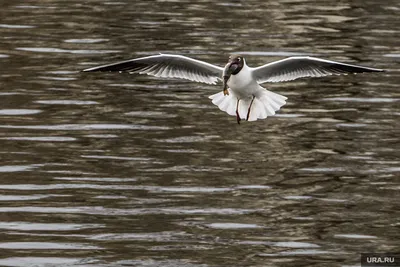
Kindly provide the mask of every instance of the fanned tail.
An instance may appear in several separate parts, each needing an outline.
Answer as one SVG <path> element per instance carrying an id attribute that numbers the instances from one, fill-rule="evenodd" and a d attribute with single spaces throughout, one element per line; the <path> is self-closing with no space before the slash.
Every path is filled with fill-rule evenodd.
<path id="1" fill-rule="evenodd" d="M 282 106 L 286 104 L 286 97 L 272 92 L 265 89 L 257 92 L 254 98 L 251 96 L 247 98 L 241 98 L 239 103 L 238 110 L 241 119 L 247 119 L 248 115 L 248 121 L 254 121 L 258 119 L 264 119 L 269 116 L 273 116 Z M 220 110 L 224 111 L 230 115 L 236 116 L 236 109 L 238 98 L 231 89 L 228 89 L 230 95 L 225 95 L 221 92 L 208 97 L 212 99 L 212 103 L 218 106 Z M 251 104 L 250 114 L 249 112 L 249 108 Z"/>

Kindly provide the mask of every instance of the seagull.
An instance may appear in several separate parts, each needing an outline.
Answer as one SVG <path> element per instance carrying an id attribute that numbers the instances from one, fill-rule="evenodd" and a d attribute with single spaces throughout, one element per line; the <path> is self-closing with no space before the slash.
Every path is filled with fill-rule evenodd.
<path id="1" fill-rule="evenodd" d="M 382 69 L 378 69 L 342 63 L 309 56 L 300 56 L 290 57 L 253 68 L 248 66 L 244 57 L 240 55 L 231 55 L 225 68 L 185 56 L 173 54 L 159 54 L 85 69 L 83 72 L 123 72 L 145 74 L 163 78 L 179 78 L 207 84 L 215 84 L 219 81 L 223 81 L 223 91 L 209 96 L 213 104 L 217 105 L 219 109 L 235 117 L 239 125 L 242 119 L 249 121 L 254 121 L 258 119 L 264 119 L 275 114 L 286 103 L 287 97 L 270 91 L 260 85 L 264 83 L 284 82 L 307 77 L 319 77 L 354 73 L 373 72 L 382 72 Z"/>

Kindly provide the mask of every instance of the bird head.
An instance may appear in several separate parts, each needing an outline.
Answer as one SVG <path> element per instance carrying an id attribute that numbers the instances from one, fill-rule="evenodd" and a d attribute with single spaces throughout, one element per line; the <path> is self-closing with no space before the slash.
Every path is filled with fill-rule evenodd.
<path id="1" fill-rule="evenodd" d="M 245 63 L 244 59 L 242 56 L 236 55 L 231 55 L 227 64 L 225 67 L 224 74 L 225 72 L 226 76 L 234 75 L 238 74 L 243 67 Z"/>

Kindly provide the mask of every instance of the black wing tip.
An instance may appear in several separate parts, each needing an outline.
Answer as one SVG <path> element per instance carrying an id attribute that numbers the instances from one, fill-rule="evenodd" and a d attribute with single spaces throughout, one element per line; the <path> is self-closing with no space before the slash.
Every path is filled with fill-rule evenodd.
<path id="1" fill-rule="evenodd" d="M 383 69 L 374 69 L 373 73 L 374 72 L 387 72 L 387 70 Z"/>
<path id="2" fill-rule="evenodd" d="M 93 68 L 88 68 L 81 71 L 82 72 L 103 72 L 106 71 L 102 69 L 104 68 L 95 67 L 91 67 Z"/>
<path id="3" fill-rule="evenodd" d="M 88 68 L 83 70 L 82 72 L 134 72 L 146 66 L 146 64 L 142 64 L 134 62 L 137 60 L 129 60 L 127 61 L 117 62 L 115 63 L 104 65 Z"/>
<path id="4" fill-rule="evenodd" d="M 124 70 L 118 69 L 107 67 L 93 67 L 91 68 L 85 69 L 80 72 L 121 72 Z"/>
<path id="5" fill-rule="evenodd" d="M 90 67 L 89 69 L 85 69 L 80 71 L 81 72 L 96 72 L 96 70 L 92 70 Z"/>
<path id="6" fill-rule="evenodd" d="M 363 72 L 385 72 L 387 71 L 383 69 L 369 68 L 363 68 Z"/>
<path id="7" fill-rule="evenodd" d="M 365 73 L 380 72 L 384 72 L 387 70 L 381 69 L 372 68 L 360 66 L 353 65 L 355 66 L 349 65 L 349 67 L 345 66 L 343 66 L 342 70 L 348 73 Z M 340 69 L 339 67 L 338 69 Z"/>
<path id="8" fill-rule="evenodd" d="M 110 71 L 103 70 L 99 70 L 93 69 L 95 70 L 89 69 L 85 69 L 80 72 L 112 72 Z"/>

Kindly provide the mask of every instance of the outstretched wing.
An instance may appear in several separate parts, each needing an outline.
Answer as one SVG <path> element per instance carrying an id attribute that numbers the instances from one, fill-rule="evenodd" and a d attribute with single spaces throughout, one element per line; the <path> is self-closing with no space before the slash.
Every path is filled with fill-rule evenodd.
<path id="1" fill-rule="evenodd" d="M 274 62 L 252 69 L 253 76 L 257 81 L 258 83 L 271 82 L 280 82 L 292 80 L 305 77 L 319 77 L 331 75 L 336 75 L 353 73 L 372 72 L 380 72 L 384 70 L 353 65 L 312 57 L 292 57 Z"/>
<path id="2" fill-rule="evenodd" d="M 210 64 L 206 62 L 179 55 L 162 54 L 139 58 L 91 68 L 82 71 L 86 72 L 103 71 L 101 72 L 113 71 L 135 73 L 152 75 L 157 77 L 170 78 L 179 78 L 210 84 L 215 84 L 222 76 L 223 68 Z"/>

